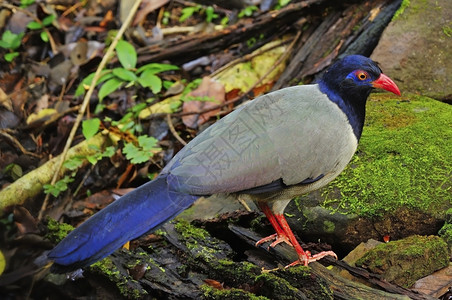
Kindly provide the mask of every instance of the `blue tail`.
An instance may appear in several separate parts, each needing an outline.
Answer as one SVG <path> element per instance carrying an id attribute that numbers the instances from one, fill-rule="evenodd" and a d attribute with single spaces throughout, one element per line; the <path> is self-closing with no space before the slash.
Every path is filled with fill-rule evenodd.
<path id="1" fill-rule="evenodd" d="M 79 227 L 73 231 L 52 250 L 48 253 L 48 258 L 54 261 L 52 272 L 68 272 L 91 264 L 109 255 L 128 241 L 156 229 L 165 222 L 173 218 L 191 205 L 198 197 L 175 191 L 167 185 L 167 176 L 161 176 L 156 179 L 143 185 L 122 197 L 90 218 Z"/>

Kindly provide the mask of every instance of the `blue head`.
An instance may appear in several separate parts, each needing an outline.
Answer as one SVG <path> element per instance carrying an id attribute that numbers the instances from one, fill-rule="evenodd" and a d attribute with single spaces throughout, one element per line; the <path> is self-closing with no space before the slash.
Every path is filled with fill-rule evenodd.
<path id="1" fill-rule="evenodd" d="M 387 76 L 383 74 L 378 64 L 369 58 L 359 55 L 350 55 L 339 60 L 330 67 L 324 74 L 318 83 L 322 92 L 326 93 L 330 100 L 336 103 L 347 115 L 357 137 L 359 138 L 361 134 L 365 115 L 365 104 L 368 96 L 373 88 L 380 88 L 394 93 L 400 96 L 400 92 L 396 84 Z"/>

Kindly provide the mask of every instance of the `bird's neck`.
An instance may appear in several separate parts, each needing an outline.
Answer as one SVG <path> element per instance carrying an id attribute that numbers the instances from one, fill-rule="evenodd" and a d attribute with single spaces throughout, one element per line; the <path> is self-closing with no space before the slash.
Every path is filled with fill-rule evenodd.
<path id="1" fill-rule="evenodd" d="M 355 93 L 347 93 L 343 92 L 338 88 L 339 92 L 335 92 L 331 89 L 323 82 L 319 82 L 320 90 L 325 93 L 332 102 L 336 103 L 341 110 L 345 113 L 356 137 L 358 141 L 361 136 L 364 124 L 365 116 L 365 108 L 366 100 L 370 93 L 370 90 L 362 91 L 355 91 Z"/>

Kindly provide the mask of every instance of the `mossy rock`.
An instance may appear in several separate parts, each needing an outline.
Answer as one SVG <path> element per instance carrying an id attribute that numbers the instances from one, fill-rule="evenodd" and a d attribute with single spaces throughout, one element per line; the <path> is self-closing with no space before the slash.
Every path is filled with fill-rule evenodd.
<path id="1" fill-rule="evenodd" d="M 438 235 L 443 238 L 448 245 L 451 252 L 452 254 L 452 208 L 446 212 L 446 219 L 445 223 L 440 230 L 439 229 Z"/>
<path id="2" fill-rule="evenodd" d="M 428 235 L 436 234 L 444 223 L 446 212 L 451 207 L 452 195 L 452 152 L 449 147 L 452 143 L 452 107 L 430 98 L 413 95 L 405 95 L 398 99 L 388 94 L 373 94 L 367 104 L 367 119 L 358 150 L 351 162 L 341 175 L 328 186 L 316 192 L 301 197 L 292 202 L 286 211 L 293 218 L 288 218 L 289 223 L 299 232 L 303 239 L 322 240 L 336 245 L 336 251 L 345 253 L 360 243 L 372 238 L 380 241 L 385 234 L 397 239 L 416 234 Z"/>
<path id="3" fill-rule="evenodd" d="M 410 287 L 419 279 L 432 273 L 437 270 L 447 266 L 449 263 L 449 254 L 447 244 L 440 238 L 436 236 L 420 236 L 416 235 L 401 240 L 380 244 L 366 254 L 356 262 L 356 265 L 369 269 L 372 273 L 381 274 L 383 278 L 389 281 L 405 287 Z"/>

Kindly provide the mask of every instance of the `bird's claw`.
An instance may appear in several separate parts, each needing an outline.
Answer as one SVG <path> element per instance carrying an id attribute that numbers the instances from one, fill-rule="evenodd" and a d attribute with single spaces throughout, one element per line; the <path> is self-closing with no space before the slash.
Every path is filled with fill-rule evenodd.
<path id="1" fill-rule="evenodd" d="M 261 239 L 258 241 L 257 241 L 255 245 L 258 246 L 266 242 L 273 241 L 273 242 L 268 246 L 273 248 L 277 245 L 283 242 L 288 244 L 289 246 L 293 246 L 292 244 L 286 236 L 281 235 L 277 235 L 276 233 Z"/>
<path id="2" fill-rule="evenodd" d="M 325 251 L 318 253 L 314 255 L 311 255 L 310 251 L 305 251 L 305 255 L 300 255 L 299 259 L 296 261 L 286 266 L 285 268 L 287 268 L 301 264 L 305 266 L 306 266 L 310 263 L 321 259 L 327 256 L 331 256 L 335 258 L 337 260 L 338 258 L 336 254 L 332 251 Z"/>

